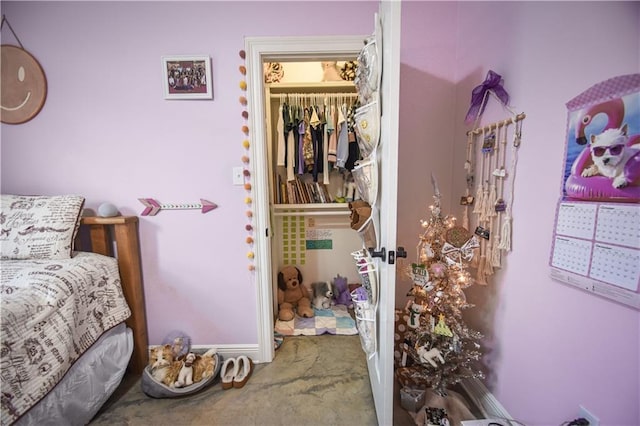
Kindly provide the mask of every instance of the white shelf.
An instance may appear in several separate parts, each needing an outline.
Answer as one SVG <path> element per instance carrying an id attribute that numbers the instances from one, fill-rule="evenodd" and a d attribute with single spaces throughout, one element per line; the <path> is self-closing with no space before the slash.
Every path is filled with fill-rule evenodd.
<path id="1" fill-rule="evenodd" d="M 274 94 L 296 92 L 323 91 L 355 92 L 355 84 L 351 81 L 333 81 L 329 82 L 307 83 L 274 83 L 265 85 L 267 89 L 268 93 Z"/>
<path id="2" fill-rule="evenodd" d="M 333 216 L 346 215 L 350 215 L 350 211 L 347 203 L 310 203 L 306 204 L 278 204 L 272 205 L 273 215 L 276 216 L 314 216 L 329 215 Z"/>

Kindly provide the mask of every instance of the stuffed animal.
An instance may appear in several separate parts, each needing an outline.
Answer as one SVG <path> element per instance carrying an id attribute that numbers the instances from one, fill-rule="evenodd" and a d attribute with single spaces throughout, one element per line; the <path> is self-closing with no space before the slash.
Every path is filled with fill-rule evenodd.
<path id="1" fill-rule="evenodd" d="M 352 301 L 350 292 L 348 288 L 347 278 L 343 277 L 338 274 L 333 280 L 334 292 L 334 296 L 335 304 L 344 305 L 349 309 L 353 307 L 353 303 Z"/>
<path id="2" fill-rule="evenodd" d="M 311 306 L 308 290 L 302 283 L 303 278 L 299 269 L 294 266 L 284 266 L 278 274 L 278 301 L 279 311 L 278 318 L 283 321 L 289 321 L 294 319 L 296 313 L 300 316 L 310 318 L 314 316 L 314 312 Z"/>
<path id="3" fill-rule="evenodd" d="M 312 282 L 313 296 L 313 306 L 317 309 L 330 309 L 332 300 L 334 293 L 332 284 L 325 282 Z"/>
<path id="4" fill-rule="evenodd" d="M 175 383 L 174 382 L 174 387 L 179 388 L 186 386 L 189 386 L 193 384 L 193 364 L 196 359 L 196 355 L 192 352 L 189 352 L 184 358 L 182 362 L 182 366 L 179 372 L 178 377 Z"/>
<path id="5" fill-rule="evenodd" d="M 322 81 L 341 81 L 340 72 L 337 66 L 337 62 L 322 62 L 323 76 Z"/>

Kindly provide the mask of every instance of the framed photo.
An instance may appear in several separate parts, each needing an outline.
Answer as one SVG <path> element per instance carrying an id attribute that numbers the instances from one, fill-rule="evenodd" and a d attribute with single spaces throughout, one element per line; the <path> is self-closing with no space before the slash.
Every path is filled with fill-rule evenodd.
<path id="1" fill-rule="evenodd" d="M 162 56 L 162 73 L 163 93 L 165 99 L 212 99 L 213 95 L 212 90 L 212 77 L 210 57 L 201 55 L 187 55 L 183 56 Z"/>

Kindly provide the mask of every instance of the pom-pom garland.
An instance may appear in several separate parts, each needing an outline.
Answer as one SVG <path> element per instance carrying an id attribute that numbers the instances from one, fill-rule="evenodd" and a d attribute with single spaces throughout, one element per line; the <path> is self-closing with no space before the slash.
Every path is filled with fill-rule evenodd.
<path id="1" fill-rule="evenodd" d="M 250 162 L 249 151 L 251 145 L 249 139 L 246 138 L 249 134 L 249 129 L 247 122 L 249 115 L 248 111 L 243 108 L 241 116 L 244 121 L 240 129 L 245 136 L 242 142 L 242 147 L 247 152 L 240 158 L 244 165 L 243 170 L 243 176 L 244 182 L 243 187 L 249 194 L 245 197 L 244 201 L 246 205 L 251 205 L 252 201 L 251 194 L 252 186 L 249 180 L 251 174 L 247 168 Z M 251 234 L 246 237 L 245 241 L 252 249 L 254 240 L 252 235 L 253 227 L 251 223 L 253 216 L 252 210 L 247 210 L 246 213 L 249 223 L 245 226 L 245 230 Z M 245 78 L 247 71 L 246 67 L 243 62 L 238 68 L 242 77 L 239 83 L 239 86 L 242 91 L 247 91 L 247 83 Z M 246 255 L 250 262 L 248 266 L 249 271 L 255 271 L 254 259 L 255 255 L 252 250 Z M 248 102 L 245 95 L 239 96 L 239 103 L 245 108 Z M 239 50 L 239 57 L 244 61 L 246 57 L 245 50 Z"/>

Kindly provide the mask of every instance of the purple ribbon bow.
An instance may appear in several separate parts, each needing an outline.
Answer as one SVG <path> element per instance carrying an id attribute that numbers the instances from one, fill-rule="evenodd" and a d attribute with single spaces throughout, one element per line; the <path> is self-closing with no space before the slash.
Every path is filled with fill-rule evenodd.
<path id="1" fill-rule="evenodd" d="M 504 105 L 508 105 L 509 99 L 509 95 L 501 84 L 502 76 L 489 69 L 484 82 L 480 85 L 474 88 L 472 92 L 471 104 L 466 116 L 465 121 L 466 124 L 471 124 L 477 117 L 483 113 L 486 105 L 485 98 L 486 92 L 490 90 L 497 96 Z"/>

